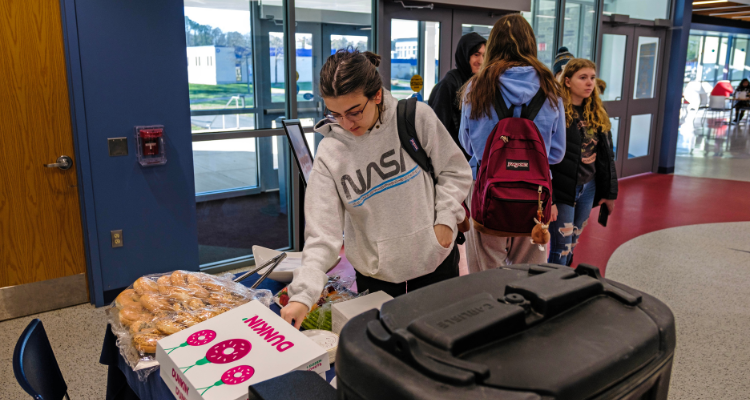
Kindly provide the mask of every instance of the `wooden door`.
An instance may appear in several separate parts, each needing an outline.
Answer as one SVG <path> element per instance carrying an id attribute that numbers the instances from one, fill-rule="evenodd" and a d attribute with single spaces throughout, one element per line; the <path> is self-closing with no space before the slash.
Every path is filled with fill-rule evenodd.
<path id="1" fill-rule="evenodd" d="M 0 171 L 0 320 L 86 302 L 88 298 L 85 275 L 86 268 L 67 82 L 60 4 L 58 0 L 1 0 L 0 5 L 0 123 L 0 152 L 3 156 Z M 69 169 L 49 168 L 43 164 L 55 163 L 62 154 L 71 157 L 73 166 Z"/>

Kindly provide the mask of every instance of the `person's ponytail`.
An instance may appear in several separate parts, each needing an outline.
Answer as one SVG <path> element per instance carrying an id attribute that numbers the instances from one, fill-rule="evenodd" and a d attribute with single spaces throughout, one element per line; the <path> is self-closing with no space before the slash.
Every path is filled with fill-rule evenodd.
<path id="1" fill-rule="evenodd" d="M 382 87 L 382 79 L 377 68 L 380 64 L 381 59 L 380 55 L 368 51 L 362 52 L 349 46 L 349 48 L 339 50 L 328 58 L 321 69 L 320 76 L 319 91 L 323 98 L 333 98 L 361 91 L 366 98 L 373 98 Z M 377 105 L 381 114 L 384 109 L 384 101 Z"/>
<path id="2" fill-rule="evenodd" d="M 372 52 L 368 51 L 366 51 L 362 53 L 376 68 L 380 66 L 381 60 L 381 56 Z"/>

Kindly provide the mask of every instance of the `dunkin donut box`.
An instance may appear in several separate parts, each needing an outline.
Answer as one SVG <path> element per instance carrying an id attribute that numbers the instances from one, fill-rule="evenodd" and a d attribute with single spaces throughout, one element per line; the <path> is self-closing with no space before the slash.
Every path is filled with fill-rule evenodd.
<path id="1" fill-rule="evenodd" d="M 294 370 L 307 370 L 322 374 L 330 368 L 326 351 L 258 301 L 253 301 L 160 340 L 157 345 L 156 358 L 160 365 L 160 375 L 177 400 L 244 400 L 248 398 L 248 387 L 255 384 L 284 374 Z"/>

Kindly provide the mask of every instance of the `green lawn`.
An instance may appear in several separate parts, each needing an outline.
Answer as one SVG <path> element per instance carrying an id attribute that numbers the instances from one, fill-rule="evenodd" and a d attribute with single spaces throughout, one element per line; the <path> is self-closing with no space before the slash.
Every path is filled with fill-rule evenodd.
<path id="1" fill-rule="evenodd" d="M 239 95 L 245 95 L 245 107 L 253 107 L 253 84 L 225 84 L 217 85 L 195 84 L 189 84 L 189 92 L 191 100 L 209 99 L 216 98 L 218 99 L 206 102 L 194 103 L 191 105 L 191 109 L 224 108 L 228 101 L 227 97 Z M 233 104 L 229 106 L 235 106 Z"/>
<path id="2" fill-rule="evenodd" d="M 198 102 L 191 104 L 191 109 L 207 109 L 224 108 L 229 100 L 228 97 L 245 94 L 245 107 L 253 107 L 253 85 L 243 84 L 225 84 L 217 85 L 195 84 L 189 84 L 189 92 L 191 100 L 211 100 L 204 102 Z M 285 83 L 275 83 L 271 84 L 272 90 L 272 101 L 277 102 L 284 102 L 284 96 L 283 91 L 285 88 Z M 300 88 L 300 92 L 312 92 L 312 82 L 297 82 Z M 234 101 L 229 107 L 234 108 Z"/>

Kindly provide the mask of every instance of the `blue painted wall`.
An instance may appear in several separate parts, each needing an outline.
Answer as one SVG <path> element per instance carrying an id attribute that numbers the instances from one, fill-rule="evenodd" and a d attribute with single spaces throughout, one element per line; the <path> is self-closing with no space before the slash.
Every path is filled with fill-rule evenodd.
<path id="1" fill-rule="evenodd" d="M 676 159 L 676 149 L 679 132 L 679 118 L 688 42 L 691 24 L 692 6 L 692 0 L 676 0 L 673 24 L 672 39 L 670 48 L 669 71 L 667 85 L 666 103 L 664 107 L 665 116 L 659 158 L 658 173 L 673 173 Z"/>
<path id="2" fill-rule="evenodd" d="M 198 270 L 198 258 L 192 150 L 184 26 L 183 2 L 179 0 L 62 0 L 65 28 L 72 110 L 81 181 L 81 196 L 89 260 L 89 281 L 93 302 L 103 306 L 103 292 L 127 286 L 142 275 L 179 269 Z M 134 136 L 134 125 L 165 125 L 167 165 L 144 168 L 137 163 Z M 107 138 L 128 137 L 129 155 L 122 157 L 108 156 Z M 110 231 L 123 229 L 124 248 L 111 248 Z"/>

